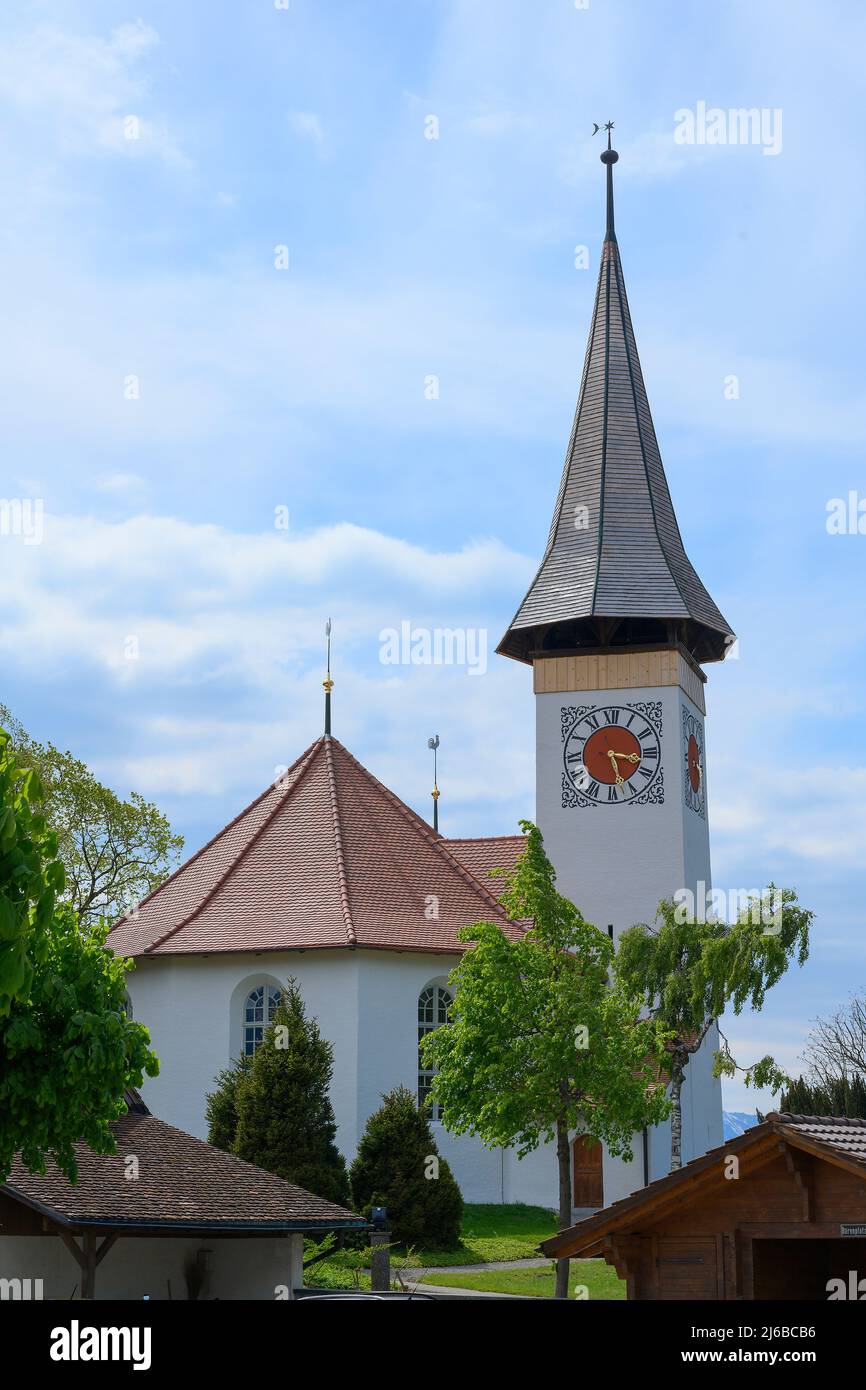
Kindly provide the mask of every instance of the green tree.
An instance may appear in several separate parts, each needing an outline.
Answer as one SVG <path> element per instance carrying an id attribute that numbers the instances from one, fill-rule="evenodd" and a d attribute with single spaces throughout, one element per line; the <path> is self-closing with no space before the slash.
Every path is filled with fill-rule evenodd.
<path id="1" fill-rule="evenodd" d="M 159 1063 L 150 1048 L 147 1029 L 127 1018 L 125 1008 L 125 975 L 130 964 L 105 947 L 106 925 L 81 926 L 69 904 L 56 910 L 34 963 L 27 993 L 16 998 L 0 1023 L 0 1182 L 6 1181 L 16 1149 L 29 1171 L 45 1172 L 45 1159 L 52 1156 L 63 1173 L 73 1182 L 78 1177 L 73 1144 L 82 1139 L 96 1154 L 116 1152 L 109 1124 L 124 1113 L 124 1089 L 141 1086 L 144 1075 L 156 1076 Z"/>
<path id="2" fill-rule="evenodd" d="M 801 1077 L 788 1083 L 779 1102 L 780 1111 L 789 1113 L 816 1116 L 838 1116 L 850 1118 L 866 1118 L 866 1082 L 861 1075 L 830 1077 L 826 1082 L 811 1082 Z"/>
<path id="3" fill-rule="evenodd" d="M 313 1019 L 308 1019 L 296 980 L 287 981 L 279 1005 L 247 1072 L 236 1084 L 237 1127 L 233 1149 L 237 1155 L 328 1200 L 343 1204 L 348 1201 L 348 1181 L 344 1159 L 335 1145 L 336 1125 L 329 1092 L 333 1068 L 333 1050 Z"/>
<path id="4" fill-rule="evenodd" d="M 446 1160 L 440 1159 L 427 1114 L 420 1109 L 413 1094 L 401 1085 L 382 1097 L 382 1105 L 369 1117 L 349 1174 L 354 1209 L 369 1218 L 372 1206 L 386 1206 L 393 1238 L 397 1244 L 425 1249 L 453 1249 L 459 1245 L 463 1198 Z"/>
<path id="5" fill-rule="evenodd" d="M 57 837 L 47 828 L 45 820 L 32 803 L 43 796 L 38 774 L 19 765 L 12 749 L 10 736 L 0 728 L 0 1019 L 8 1015 L 15 1000 L 27 998 L 33 979 L 34 965 L 46 959 L 49 948 L 49 932 L 54 913 L 56 896 L 64 888 L 64 870 L 57 858 Z"/>
<path id="6" fill-rule="evenodd" d="M 206 1096 L 206 1118 L 208 1122 L 208 1143 L 227 1152 L 233 1151 L 238 1125 L 237 1100 L 238 1088 L 248 1074 L 252 1059 L 243 1054 L 233 1065 L 220 1071 L 215 1079 L 216 1090 Z"/>
<path id="7" fill-rule="evenodd" d="M 71 754 L 33 740 L 6 708 L 0 705 L 0 721 L 8 725 L 19 766 L 37 773 L 33 798 L 58 838 L 58 854 L 66 870 L 65 894 L 83 921 L 115 920 L 160 885 L 178 861 L 184 838 L 173 833 L 166 817 L 156 806 L 134 791 L 126 801 L 96 779 L 85 764 Z"/>
<path id="8" fill-rule="evenodd" d="M 648 1012 L 669 1035 L 667 1068 L 671 1098 L 671 1169 L 681 1167 L 682 1131 L 681 1095 L 687 1064 L 702 1044 L 711 1027 L 730 1005 L 737 1016 L 746 1005 L 759 1012 L 767 991 L 783 976 L 795 954 L 801 966 L 808 956 L 809 927 L 813 914 L 798 905 L 795 892 L 770 888 L 759 898 L 750 898 L 732 925 L 710 915 L 703 921 L 671 899 L 660 903 L 655 926 L 638 925 L 621 934 L 615 961 L 616 978 L 630 991 L 642 993 Z M 721 1034 L 722 1045 L 715 1055 L 714 1075 L 732 1075 L 742 1070 L 746 1083 L 778 1092 L 787 1078 L 769 1055 L 746 1067 L 739 1066 L 731 1054 L 727 1039 Z"/>
<path id="9" fill-rule="evenodd" d="M 429 1034 L 422 1044 L 425 1064 L 439 1069 L 432 1088 L 446 1127 L 453 1132 L 478 1134 L 487 1146 L 517 1146 L 520 1156 L 555 1138 L 558 1165 L 560 1227 L 570 1225 L 572 1208 L 570 1133 L 577 1129 L 606 1144 L 611 1152 L 631 1159 L 633 1133 L 664 1118 L 669 1108 L 660 1074 L 665 1032 L 655 1021 L 640 1018 L 640 998 L 620 983 L 610 983 L 613 947 L 607 935 L 586 922 L 575 906 L 556 891 L 554 872 L 537 827 L 523 820 L 526 848 L 510 875 L 501 900 L 513 920 L 531 919 L 531 928 L 511 942 L 498 925 L 484 921 L 461 931 L 461 939 L 473 943 L 449 978 L 454 994 L 452 1021 Z M 568 1259 L 557 1264 L 556 1297 L 567 1297 Z"/>

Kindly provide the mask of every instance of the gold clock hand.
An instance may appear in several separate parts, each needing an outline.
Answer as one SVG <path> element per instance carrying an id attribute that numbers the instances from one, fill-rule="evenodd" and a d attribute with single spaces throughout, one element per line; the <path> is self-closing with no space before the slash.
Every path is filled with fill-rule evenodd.
<path id="1" fill-rule="evenodd" d="M 629 761 L 634 764 L 637 764 L 640 760 L 640 755 L 633 753 L 623 753 L 611 752 L 610 757 L 618 759 L 623 759 Z"/>

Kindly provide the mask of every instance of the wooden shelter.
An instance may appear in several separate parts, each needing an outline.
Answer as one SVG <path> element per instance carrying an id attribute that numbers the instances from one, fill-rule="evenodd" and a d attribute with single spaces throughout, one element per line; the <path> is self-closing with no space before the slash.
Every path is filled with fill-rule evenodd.
<path id="1" fill-rule="evenodd" d="M 542 1243 L 542 1251 L 551 1258 L 603 1255 L 626 1282 L 629 1300 L 748 1300 L 821 1301 L 866 1295 L 866 1228 L 866 1120 L 816 1117 L 772 1113 L 759 1125 Z"/>
<path id="2" fill-rule="evenodd" d="M 16 1156 L 8 1182 L 0 1188 L 0 1299 L 152 1299 L 193 1297 L 231 1299 L 291 1297 L 303 1284 L 303 1237 L 370 1229 L 362 1217 L 154 1118 L 135 1090 L 126 1092 L 126 1112 L 112 1127 L 118 1151 L 100 1156 L 82 1143 L 74 1145 L 79 1179 L 73 1185 L 50 1159 L 43 1174 L 31 1173 Z"/>

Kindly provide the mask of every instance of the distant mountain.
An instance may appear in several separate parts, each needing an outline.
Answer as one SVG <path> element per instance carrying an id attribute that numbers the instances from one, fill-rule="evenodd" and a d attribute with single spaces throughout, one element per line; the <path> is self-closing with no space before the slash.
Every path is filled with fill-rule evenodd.
<path id="1" fill-rule="evenodd" d="M 747 1130 L 758 1123 L 757 1117 L 754 1112 L 735 1112 L 723 1111 L 724 1138 L 727 1140 L 741 1135 Z"/>

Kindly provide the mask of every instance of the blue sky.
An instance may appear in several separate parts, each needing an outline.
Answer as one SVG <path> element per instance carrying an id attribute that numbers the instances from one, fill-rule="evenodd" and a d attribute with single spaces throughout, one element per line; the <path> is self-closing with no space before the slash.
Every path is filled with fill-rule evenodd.
<path id="1" fill-rule="evenodd" d="M 704 7 L 601 0 L 321 0 L 123 4 L 50 2 L 10 6 L 0 18 L 2 364 L 3 496 L 45 499 L 44 544 L 0 536 L 0 694 L 34 734 L 72 748 L 122 793 L 138 788 L 164 807 L 195 849 L 320 732 L 322 623 L 334 617 L 335 733 L 382 779 L 423 812 L 431 779 L 426 736 L 440 732 L 443 828 L 452 833 L 507 833 L 533 806 L 533 709 L 528 670 L 491 655 L 543 548 L 576 397 L 603 230 L 603 179 L 591 122 L 617 119 L 617 228 L 645 377 L 684 539 L 702 578 L 741 638 L 739 658 L 709 672 L 707 750 L 715 883 L 728 888 L 790 883 L 817 913 L 811 962 L 777 986 L 760 1016 L 728 1021 L 734 1050 L 748 1059 L 769 1050 L 794 1069 L 811 1020 L 866 983 L 863 925 L 866 753 L 863 741 L 866 535 L 828 536 L 827 500 L 865 491 L 866 396 L 862 376 L 864 191 L 862 62 L 866 17 L 851 6 L 785 2 Z M 380 664 L 379 631 L 407 620 L 416 626 L 485 628 L 492 649 L 487 672 Z M 782 148 L 675 143 L 675 112 L 701 103 L 782 111 Z M 751 1095 L 728 1085 L 728 1106 L 749 1109 Z M 589 247 L 589 270 L 574 267 L 577 245 Z M 288 270 L 274 267 L 277 246 L 288 247 Z M 725 399 L 728 376 L 739 378 L 739 399 Z"/>

